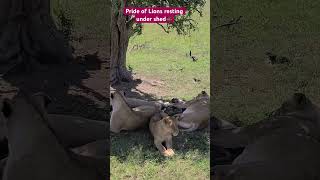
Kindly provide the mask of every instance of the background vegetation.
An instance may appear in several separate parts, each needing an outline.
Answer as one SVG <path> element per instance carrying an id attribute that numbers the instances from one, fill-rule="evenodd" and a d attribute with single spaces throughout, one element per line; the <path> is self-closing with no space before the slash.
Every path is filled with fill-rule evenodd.
<path id="1" fill-rule="evenodd" d="M 210 52 L 210 10 L 209 0 L 205 7 L 202 18 L 196 12 L 193 19 L 198 23 L 198 29 L 189 36 L 178 36 L 176 32 L 173 32 L 168 34 L 162 30 L 160 26 L 152 24 L 145 24 L 143 35 L 132 37 L 130 40 L 127 57 L 128 66 L 133 69 L 133 72 L 149 79 L 157 79 L 164 82 L 165 86 L 161 91 L 165 92 L 164 98 L 169 98 L 176 97 L 190 99 L 199 93 L 200 91 L 205 90 L 209 93 L 210 89 Z M 199 59 L 194 63 L 189 55 L 190 49 L 192 51 L 192 55 Z M 196 82 L 194 79 L 201 80 Z"/>
<path id="2" fill-rule="evenodd" d="M 320 25 L 320 2 L 309 0 L 303 1 L 277 0 L 269 1 L 243 0 L 235 1 L 229 0 L 221 1 L 216 0 L 211 17 L 213 24 L 212 28 L 214 43 L 212 48 L 214 61 L 211 86 L 213 91 L 212 102 L 212 112 L 218 117 L 231 120 L 238 120 L 245 124 L 249 124 L 265 118 L 267 113 L 278 107 L 289 96 L 296 92 L 303 92 L 315 102 L 319 103 L 320 99 L 320 63 L 319 59 L 320 53 L 320 43 L 319 45 L 320 35 L 319 31 Z M 289 59 L 289 63 L 277 64 L 271 64 L 266 52 L 271 52 L 279 57 L 283 56 Z M 235 22 L 241 16 L 237 24 L 215 28 L 224 24 Z"/>
<path id="3" fill-rule="evenodd" d="M 210 48 L 210 28 L 209 1 L 201 18 L 197 14 L 194 18 L 198 23 L 198 30 L 192 33 L 190 37 L 178 36 L 175 32 L 168 34 L 163 31 L 158 25 L 146 25 L 142 35 L 131 38 L 127 55 L 128 65 L 135 75 L 143 78 L 160 80 L 165 83 L 161 88 L 162 98 L 169 98 L 175 97 L 187 99 L 190 99 L 205 89 L 209 94 L 210 62 L 209 54 Z M 196 132 L 192 134 L 182 133 L 173 139 L 173 142 L 176 155 L 172 158 L 165 158 L 161 156 L 153 144 L 153 139 L 148 130 L 146 129 L 140 131 L 123 133 L 111 136 L 111 180 L 124 179 L 190 179 L 209 179 L 210 170 L 209 151 L 209 134 L 208 130 Z M 190 49 L 195 57 L 199 59 L 194 63 L 189 55 Z M 201 80 L 196 83 L 193 78 Z M 157 95 L 156 98 L 161 98 Z"/>

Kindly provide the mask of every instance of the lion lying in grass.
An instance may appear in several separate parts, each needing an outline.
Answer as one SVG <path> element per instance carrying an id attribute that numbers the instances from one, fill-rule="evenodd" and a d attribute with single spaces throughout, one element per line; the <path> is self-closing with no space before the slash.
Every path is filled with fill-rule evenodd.
<path id="1" fill-rule="evenodd" d="M 209 97 L 209 95 L 204 91 L 201 92 L 201 93 L 192 100 L 187 102 L 186 110 L 180 115 L 179 116 L 178 124 L 179 128 L 183 128 L 184 130 L 182 131 L 186 131 L 189 132 L 194 131 L 198 129 L 202 129 L 208 127 L 209 122 L 210 118 Z"/>
<path id="2" fill-rule="evenodd" d="M 113 109 L 112 110 L 110 122 L 110 128 L 111 132 L 118 133 L 122 130 L 134 130 L 138 128 L 142 127 L 148 124 L 150 118 L 156 113 L 160 111 L 160 109 L 155 106 L 149 105 L 143 105 L 133 108 L 130 107 L 122 91 L 116 91 L 115 92 L 111 94 L 111 101 Z"/>
<path id="3" fill-rule="evenodd" d="M 151 119 L 149 123 L 149 127 L 150 131 L 154 138 L 154 143 L 155 145 L 162 155 L 167 156 L 173 156 L 174 152 L 172 148 L 172 136 L 177 136 L 179 132 L 179 130 L 176 124 L 176 120 L 173 118 L 164 113 L 156 113 Z M 161 143 L 165 143 L 165 147 L 163 144 Z"/>

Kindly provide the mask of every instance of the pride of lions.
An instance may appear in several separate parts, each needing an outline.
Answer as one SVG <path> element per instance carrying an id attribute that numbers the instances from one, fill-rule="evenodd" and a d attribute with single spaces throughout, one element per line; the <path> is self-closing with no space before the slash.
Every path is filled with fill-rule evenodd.
<path id="1" fill-rule="evenodd" d="M 267 118 L 254 124 L 244 127 L 229 126 L 228 130 L 222 127 L 219 119 L 212 117 L 212 125 L 214 130 L 211 135 L 211 141 L 213 148 L 211 155 L 213 158 L 212 177 L 216 180 L 311 180 L 320 180 L 320 109 L 314 104 L 302 93 L 296 93 L 283 103 L 280 108 L 276 110 Z"/>
<path id="2" fill-rule="evenodd" d="M 165 103 L 157 101 L 145 101 L 140 99 L 130 98 L 126 97 L 124 92 L 116 90 L 115 92 L 111 93 L 111 101 L 112 109 L 110 123 L 110 128 L 111 132 L 118 133 L 123 130 L 134 130 L 149 125 L 149 129 L 154 138 L 154 144 L 161 154 L 165 156 L 171 156 L 175 154 L 172 148 L 172 136 L 178 136 L 179 130 L 189 132 L 208 127 L 210 118 L 209 107 L 209 96 L 204 90 L 192 100 L 185 102 L 174 98 L 171 103 Z"/>
<path id="3" fill-rule="evenodd" d="M 296 93 L 282 104 L 280 108 L 272 112 L 268 118 L 245 127 L 239 127 L 227 121 L 221 120 L 209 114 L 209 97 L 206 92 L 202 92 L 192 100 L 186 102 L 176 99 L 169 103 L 147 101 L 126 97 L 122 91 L 115 91 L 111 95 L 112 110 L 110 124 L 110 130 L 115 133 L 125 130 L 134 130 L 148 125 L 150 132 L 153 136 L 155 146 L 163 156 L 174 156 L 172 145 L 172 136 L 177 136 L 181 130 L 189 132 L 206 127 L 210 120 L 211 136 L 212 177 L 216 180 L 315 180 L 320 179 L 320 109 L 308 98 L 304 94 Z M 108 175 L 106 153 L 108 149 L 107 130 L 108 126 L 107 121 L 101 122 L 79 117 L 46 113 L 46 109 L 51 100 L 45 93 L 38 93 L 31 95 L 20 92 L 14 99 L 0 99 L 0 140 L 6 137 L 9 151 L 5 158 L 0 161 L 0 179 L 5 180 L 58 180 L 76 179 L 81 180 L 94 180 L 105 179 Z"/>
<path id="4" fill-rule="evenodd" d="M 0 165 L 0 179 L 5 180 L 69 180 L 73 179 L 82 180 L 101 180 L 108 176 L 108 165 L 106 155 L 108 149 L 107 130 L 108 126 L 107 122 L 101 122 L 74 116 L 61 115 L 55 114 L 47 114 L 46 109 L 51 99 L 43 93 L 37 93 L 33 95 L 29 95 L 20 91 L 14 99 L 1 99 L 0 104 L 0 129 L 1 135 L 0 139 L 6 138 L 8 142 L 8 146 L 9 152 L 6 158 L 2 159 Z"/>

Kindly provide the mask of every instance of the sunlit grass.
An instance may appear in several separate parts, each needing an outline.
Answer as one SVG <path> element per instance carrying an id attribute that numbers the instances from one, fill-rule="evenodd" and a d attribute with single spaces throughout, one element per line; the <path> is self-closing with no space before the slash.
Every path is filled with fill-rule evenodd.
<path id="1" fill-rule="evenodd" d="M 162 80 L 165 84 L 160 91 L 165 92 L 164 98 L 168 98 L 177 97 L 186 99 L 190 99 L 203 90 L 209 92 L 210 82 L 210 37 L 209 4 L 206 4 L 204 17 L 195 16 L 195 20 L 199 22 L 198 29 L 189 36 L 178 36 L 175 32 L 168 34 L 163 31 L 158 25 L 146 25 L 143 30 L 143 34 L 130 39 L 127 57 L 127 64 L 137 75 L 151 79 Z M 152 179 L 199 180 L 210 179 L 209 136 L 209 132 L 205 131 L 201 131 L 190 134 L 181 134 L 173 140 L 175 152 L 175 156 L 171 158 L 163 158 L 154 146 L 152 137 L 147 129 L 136 132 L 129 132 L 125 134 L 111 136 L 111 180 L 130 179 Z M 192 62 L 191 58 L 187 56 L 191 50 L 193 55 L 197 57 L 198 61 Z M 201 82 L 194 83 L 193 78 L 199 79 Z"/>

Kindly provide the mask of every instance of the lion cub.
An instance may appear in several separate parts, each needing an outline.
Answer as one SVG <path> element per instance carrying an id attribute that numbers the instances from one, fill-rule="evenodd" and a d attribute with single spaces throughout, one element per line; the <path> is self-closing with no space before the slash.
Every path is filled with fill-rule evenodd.
<path id="1" fill-rule="evenodd" d="M 179 130 L 176 124 L 176 119 L 173 118 L 162 112 L 163 113 L 158 113 L 154 115 L 151 119 L 149 123 L 149 127 L 150 131 L 154 138 L 154 143 L 155 145 L 162 155 L 167 156 L 172 156 L 174 155 L 174 151 L 172 149 L 172 136 L 177 136 L 179 132 Z M 165 144 L 165 146 L 162 145 L 163 141 Z"/>

